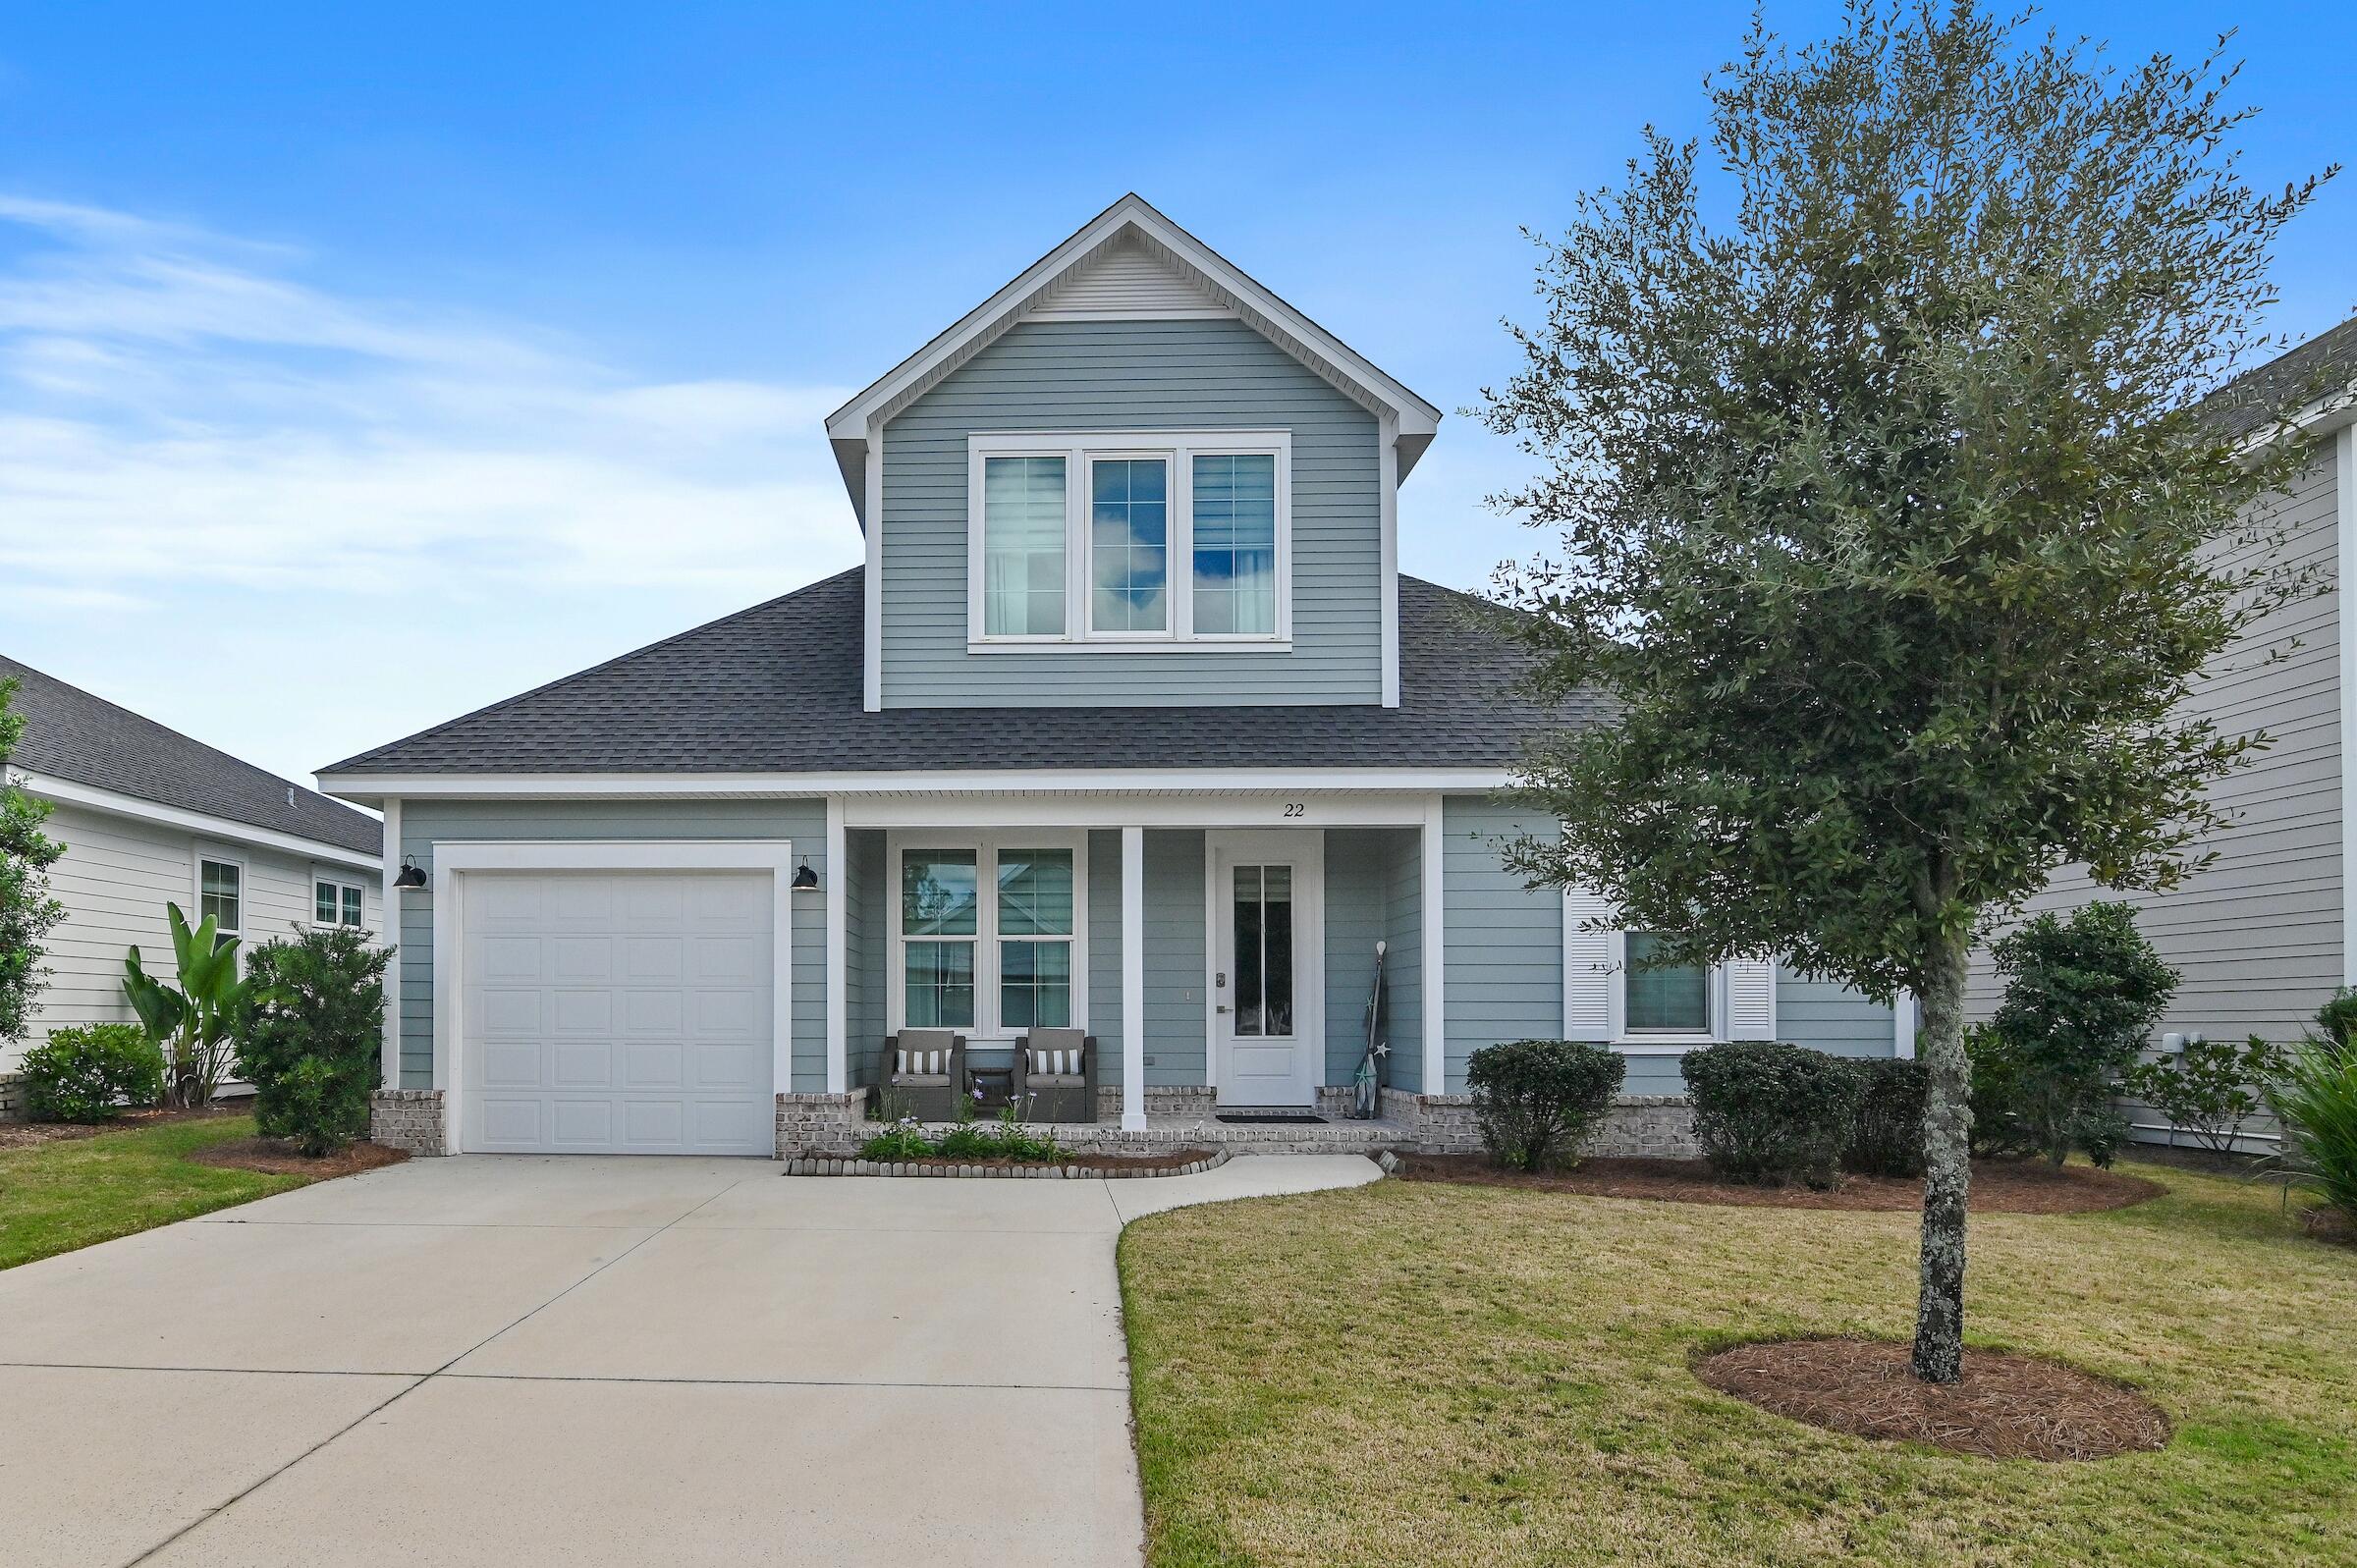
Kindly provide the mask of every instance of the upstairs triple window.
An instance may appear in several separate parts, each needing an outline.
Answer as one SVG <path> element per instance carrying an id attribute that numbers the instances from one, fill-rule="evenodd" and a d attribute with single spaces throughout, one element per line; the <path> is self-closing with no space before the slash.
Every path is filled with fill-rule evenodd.
<path id="1" fill-rule="evenodd" d="M 975 436 L 970 439 L 969 640 L 976 648 L 1084 646 L 1127 648 L 1282 645 L 1289 636 L 1289 437 L 1284 432 Z"/>

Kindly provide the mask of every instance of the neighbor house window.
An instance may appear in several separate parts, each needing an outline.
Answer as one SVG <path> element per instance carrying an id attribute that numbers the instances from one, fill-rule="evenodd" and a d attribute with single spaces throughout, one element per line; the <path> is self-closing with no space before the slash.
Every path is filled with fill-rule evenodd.
<path id="1" fill-rule="evenodd" d="M 949 1028 L 983 1039 L 1012 1037 L 1037 1027 L 1069 1027 L 1080 1021 L 1077 976 L 1084 972 L 1080 948 L 1083 855 L 1077 840 L 1043 844 L 1030 833 L 969 838 L 955 844 L 895 842 L 892 851 L 902 889 L 895 1027 Z"/>
<path id="2" fill-rule="evenodd" d="M 980 652 L 999 644 L 1031 648 L 1282 645 L 1289 636 L 1289 433 L 1233 432 L 976 435 L 969 438 L 969 642 Z"/>
<path id="3" fill-rule="evenodd" d="M 1658 933 L 1631 931 L 1625 934 L 1623 1027 L 1628 1035 L 1704 1036 L 1713 1031 L 1711 970 L 1700 966 L 1660 962 L 1666 940 Z"/>
<path id="4" fill-rule="evenodd" d="M 209 916 L 216 924 L 216 942 L 243 935 L 242 864 L 232 861 L 204 858 L 199 861 L 198 886 L 198 924 Z"/>
<path id="5" fill-rule="evenodd" d="M 364 896 L 361 885 L 334 878 L 314 877 L 314 923 L 323 926 L 360 927 L 363 922 Z"/>
<path id="6" fill-rule="evenodd" d="M 1067 460 L 1060 456 L 987 458 L 983 462 L 982 542 L 983 620 L 986 636 L 1059 637 L 1065 633 L 1068 537 Z"/>

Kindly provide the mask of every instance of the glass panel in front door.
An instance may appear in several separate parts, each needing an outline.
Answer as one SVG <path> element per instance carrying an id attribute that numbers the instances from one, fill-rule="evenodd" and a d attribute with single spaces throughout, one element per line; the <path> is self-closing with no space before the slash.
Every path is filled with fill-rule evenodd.
<path id="1" fill-rule="evenodd" d="M 1239 1038 L 1290 1037 L 1293 1032 L 1293 988 L 1291 868 L 1288 864 L 1238 865 L 1233 872 L 1233 972 L 1236 980 L 1233 1032 Z"/>

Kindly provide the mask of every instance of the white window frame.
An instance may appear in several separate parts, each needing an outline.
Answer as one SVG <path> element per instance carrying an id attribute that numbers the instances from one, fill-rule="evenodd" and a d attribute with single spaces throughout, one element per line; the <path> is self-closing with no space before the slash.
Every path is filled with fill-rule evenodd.
<path id="1" fill-rule="evenodd" d="M 1701 1033 L 1678 1033 L 1660 1031 L 1631 1031 L 1627 1024 L 1627 985 L 1629 974 L 1625 929 L 1615 929 L 1609 935 L 1611 948 L 1610 1024 L 1613 1045 L 1630 1054 L 1680 1054 L 1699 1047 L 1727 1042 L 1730 1038 L 1727 964 L 1710 965 L 1705 978 L 1710 1016 L 1708 1030 Z"/>
<path id="2" fill-rule="evenodd" d="M 968 650 L 975 653 L 1045 652 L 1288 651 L 1291 645 L 1290 432 L 1264 430 L 1041 432 L 975 433 L 968 436 Z M 1197 633 L 1192 626 L 1192 460 L 1198 456 L 1264 456 L 1275 458 L 1275 618 L 1271 633 Z M 984 467 L 987 458 L 1063 458 L 1066 462 L 1066 630 L 1058 635 L 992 635 L 984 629 Z M 1167 460 L 1167 629 L 1157 632 L 1096 632 L 1090 624 L 1093 604 L 1089 493 L 1094 460 L 1155 459 Z"/>
<path id="3" fill-rule="evenodd" d="M 357 876 L 324 867 L 314 866 L 311 873 L 310 911 L 307 923 L 315 928 L 324 930 L 345 929 L 366 932 L 366 886 Z M 322 921 L 317 918 L 317 892 L 323 884 L 336 887 L 339 917 L 333 921 Z M 357 892 L 359 895 L 359 919 L 348 924 L 340 918 L 346 892 Z"/>
<path id="4" fill-rule="evenodd" d="M 201 926 L 204 916 L 203 867 L 208 863 L 236 868 L 238 876 L 238 901 L 239 923 L 236 927 L 216 927 L 216 936 L 234 937 L 244 941 L 247 925 L 245 916 L 248 913 L 252 894 L 252 879 L 247 857 L 223 846 L 200 843 L 194 847 L 192 870 L 193 895 L 190 913 L 192 930 Z"/>
<path id="5" fill-rule="evenodd" d="M 1014 828 L 981 833 L 947 830 L 890 830 L 886 837 L 887 899 L 890 934 L 887 1014 L 888 1031 L 897 1035 L 905 1025 L 906 948 L 910 941 L 927 942 L 934 938 L 909 938 L 903 929 L 902 895 L 904 855 L 908 850 L 965 849 L 976 853 L 977 900 L 974 975 L 974 1025 L 959 1031 L 972 1044 L 992 1047 L 1010 1045 L 1020 1031 L 1000 1023 L 1000 943 L 1034 939 L 1019 936 L 1002 939 L 998 926 L 997 859 L 1002 850 L 1016 848 L 1069 849 L 1073 855 L 1073 931 L 1068 942 L 1071 949 L 1071 1027 L 1087 1030 L 1088 966 L 1087 834 L 1081 830 Z"/>

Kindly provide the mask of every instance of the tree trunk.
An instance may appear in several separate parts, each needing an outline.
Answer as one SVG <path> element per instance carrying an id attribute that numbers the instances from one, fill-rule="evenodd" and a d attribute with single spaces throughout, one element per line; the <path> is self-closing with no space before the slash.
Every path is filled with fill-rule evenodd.
<path id="1" fill-rule="evenodd" d="M 1919 1305 L 1911 1367 L 1916 1377 L 1935 1383 L 1955 1382 L 1961 1371 L 1967 1210 L 1969 1192 L 1970 1074 L 1964 1044 L 1963 1006 L 1969 948 L 1961 938 L 1943 941 L 1927 961 L 1918 1049 L 1927 1073 L 1927 1098 L 1923 1129 L 1926 1171 L 1922 1214 Z"/>

